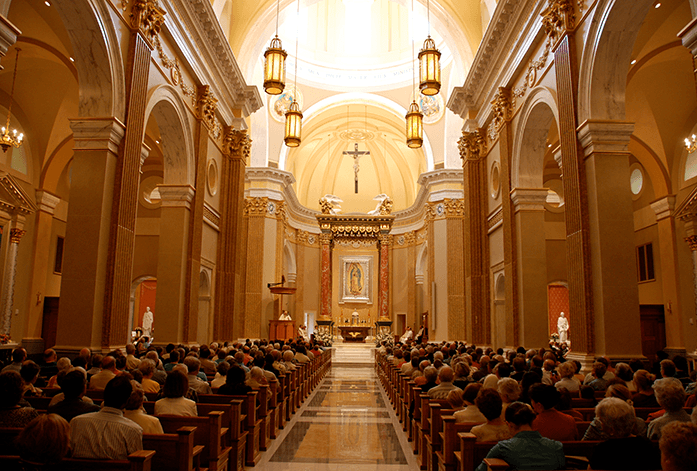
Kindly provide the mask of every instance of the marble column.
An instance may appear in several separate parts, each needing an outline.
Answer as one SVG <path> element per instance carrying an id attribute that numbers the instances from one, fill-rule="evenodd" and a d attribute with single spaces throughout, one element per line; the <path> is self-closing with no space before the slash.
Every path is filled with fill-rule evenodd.
<path id="1" fill-rule="evenodd" d="M 243 235 L 246 230 L 243 219 L 245 166 L 251 150 L 251 140 L 245 130 L 228 128 L 224 140 L 224 151 L 220 189 L 221 213 L 218 251 L 217 253 L 214 322 L 214 338 L 223 341 L 241 337 L 243 328 L 244 298 L 241 294 L 245 291 L 244 276 L 246 265 L 246 239 Z"/>
<path id="2" fill-rule="evenodd" d="M 385 231 L 381 231 L 378 240 L 379 261 L 378 296 L 378 319 L 381 321 L 391 320 L 389 303 L 390 299 L 389 292 L 390 284 L 389 280 L 390 272 L 390 248 L 391 242 L 389 233 Z"/>
<path id="3" fill-rule="evenodd" d="M 320 283 L 321 294 L 320 317 L 323 320 L 330 320 L 332 317 L 332 236 L 330 231 L 322 230 L 319 236 L 321 250 Z"/>
<path id="4" fill-rule="evenodd" d="M 490 263 L 487 228 L 488 202 L 486 156 L 482 145 L 483 135 L 479 130 L 471 132 L 464 132 L 459 142 L 460 156 L 463 161 L 464 193 L 463 213 L 464 231 L 463 255 L 464 273 L 464 307 L 466 326 L 461 333 L 454 330 L 452 338 L 471 339 L 476 345 L 491 344 L 489 292 L 489 263 Z"/>
<path id="5" fill-rule="evenodd" d="M 549 191 L 544 188 L 515 188 L 511 193 L 511 199 L 514 210 L 516 233 L 519 234 L 516 246 L 519 312 L 520 344 L 527 346 L 534 345 L 545 345 L 549 337 L 547 315 L 546 245 L 544 228 L 545 202 Z"/>
<path id="6" fill-rule="evenodd" d="M 632 123 L 605 121 L 586 121 L 578 128 L 578 137 L 583 151 L 588 200 L 590 266 L 592 272 L 592 299 L 594 322 L 590 326 L 594 340 L 594 348 L 586 350 L 588 354 L 602 354 L 619 359 L 640 358 L 642 354 L 638 291 L 636 276 L 636 257 L 634 243 L 634 218 L 630 185 L 628 144 L 634 127 Z M 570 331 L 573 350 L 573 335 Z M 617 331 L 624 334 L 618 337 Z"/>
<path id="7" fill-rule="evenodd" d="M 654 201 L 651 206 L 656 215 L 658 234 L 660 268 L 662 283 L 666 329 L 666 345 L 665 350 L 672 354 L 685 353 L 685 347 L 682 324 L 682 303 L 680 295 L 680 278 L 678 272 L 678 261 L 674 214 L 675 204 L 675 196 L 669 195 Z"/>
<path id="8" fill-rule="evenodd" d="M 57 334 L 57 350 L 78 351 L 84 347 L 98 350 L 101 346 L 102 318 L 109 243 L 114 176 L 119 147 L 124 135 L 124 125 L 117 118 L 71 120 L 74 143 L 74 152 L 64 252 L 64 265 L 62 274 Z M 81 329 L 75 329 L 75 325 L 80 325 Z"/>
<path id="9" fill-rule="evenodd" d="M 10 334 L 11 328 L 14 291 L 16 272 L 16 261 L 19 243 L 25 232 L 22 228 L 22 223 L 18 224 L 16 219 L 10 221 L 12 227 L 9 229 L 10 242 L 5 263 L 5 272 L 2 289 L 2 312 L 3 318 L 1 334 Z"/>
<path id="10" fill-rule="evenodd" d="M 247 236 L 245 285 L 244 299 L 245 303 L 243 312 L 244 322 L 243 338 L 262 338 L 262 327 L 266 332 L 266 326 L 262 326 L 262 312 L 263 290 L 268 289 L 264 281 L 265 229 L 266 217 L 268 213 L 269 197 L 252 197 L 245 199 L 244 213 L 247 219 Z"/>
<path id="11" fill-rule="evenodd" d="M 184 314 L 186 310 L 187 264 L 191 208 L 195 192 L 194 188 L 189 185 L 158 185 L 161 197 L 160 222 L 160 232 L 158 253 L 156 302 L 157 310 L 154 315 L 154 337 L 158 343 L 172 343 L 176 344 L 184 342 L 183 334 L 184 330 Z M 193 334 L 195 339 L 195 330 Z"/>
<path id="12" fill-rule="evenodd" d="M 130 314 L 129 303 L 132 280 L 132 267 L 135 244 L 135 230 L 140 179 L 141 158 L 143 153 L 143 137 L 145 132 L 148 83 L 152 52 L 154 48 L 151 39 L 153 31 L 145 30 L 146 27 L 158 30 L 164 18 L 150 18 L 145 11 L 140 15 L 133 14 L 133 21 L 140 21 L 144 23 L 132 25 L 128 54 L 127 86 L 126 131 L 119 158 L 116 164 L 116 171 L 113 188 L 113 205 L 110 231 L 108 261 L 109 270 L 106 277 L 101 346 L 105 349 L 126 344 L 130 333 L 129 318 Z M 151 8 L 149 4 L 143 7 Z"/>
<path id="13" fill-rule="evenodd" d="M 31 348 L 32 351 L 43 351 L 42 329 L 43 317 L 43 299 L 45 292 L 47 274 L 53 272 L 53 261 L 48 259 L 52 243 L 53 214 L 60 198 L 44 190 L 40 190 L 36 192 L 37 210 L 35 217 L 35 223 L 33 233 L 33 253 L 30 283 L 28 294 L 29 298 L 28 311 L 25 315 L 25 327 L 22 342 L 25 348 L 35 343 L 36 348 Z"/>
<path id="14" fill-rule="evenodd" d="M 690 235 L 684 238 L 691 251 L 692 264 L 693 270 L 693 288 L 695 305 L 695 309 L 697 312 L 697 235 Z"/>

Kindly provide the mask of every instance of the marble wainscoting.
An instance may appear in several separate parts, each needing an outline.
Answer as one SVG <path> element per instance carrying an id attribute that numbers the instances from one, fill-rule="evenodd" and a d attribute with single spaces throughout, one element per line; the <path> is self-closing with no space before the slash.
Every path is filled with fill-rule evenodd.
<path id="1" fill-rule="evenodd" d="M 394 414 L 388 400 L 381 389 L 373 365 L 364 367 L 349 367 L 333 366 L 330 372 L 274 442 L 255 469 L 266 470 L 306 470 L 331 471 L 349 468 L 353 471 L 385 470 L 392 471 L 418 471 L 418 465 L 399 423 Z"/>

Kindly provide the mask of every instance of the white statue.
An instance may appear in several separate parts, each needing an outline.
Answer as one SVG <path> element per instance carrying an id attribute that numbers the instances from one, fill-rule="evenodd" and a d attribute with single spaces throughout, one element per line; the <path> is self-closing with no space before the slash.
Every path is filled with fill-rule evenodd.
<path id="1" fill-rule="evenodd" d="M 352 325 L 360 323 L 359 322 L 359 314 L 357 311 L 353 311 L 352 315 L 351 322 Z"/>
<path id="2" fill-rule="evenodd" d="M 328 194 L 319 199 L 320 209 L 322 214 L 330 214 L 335 215 L 341 212 L 341 208 L 339 204 L 344 201 L 335 195 Z"/>
<path id="3" fill-rule="evenodd" d="M 379 194 L 373 198 L 374 201 L 378 201 L 376 208 L 368 213 L 368 215 L 387 215 L 391 213 L 393 203 L 391 199 L 388 195 L 384 194 Z"/>
<path id="4" fill-rule="evenodd" d="M 557 324 L 559 339 L 560 343 L 564 343 L 567 342 L 569 325 L 568 320 L 565 316 L 564 312 L 561 312 Z"/>
<path id="5" fill-rule="evenodd" d="M 143 315 L 142 325 L 143 331 L 143 336 L 152 337 L 152 333 L 153 327 L 152 329 L 154 319 L 153 314 L 150 309 L 150 307 L 146 307 L 146 311 Z"/>

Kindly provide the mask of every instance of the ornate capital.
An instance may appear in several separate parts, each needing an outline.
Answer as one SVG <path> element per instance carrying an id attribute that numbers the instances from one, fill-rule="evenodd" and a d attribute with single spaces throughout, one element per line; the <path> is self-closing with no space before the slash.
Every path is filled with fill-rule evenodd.
<path id="1" fill-rule="evenodd" d="M 25 230 L 20 229 L 16 228 L 12 228 L 11 230 L 10 228 L 10 243 L 13 244 L 19 244 L 22 237 L 26 232 Z"/>
<path id="2" fill-rule="evenodd" d="M 492 102 L 492 112 L 493 116 L 491 125 L 496 135 L 497 135 L 504 123 L 512 118 L 512 109 L 513 109 L 510 90 L 504 87 L 499 87 L 497 92 Z"/>
<path id="3" fill-rule="evenodd" d="M 250 154 L 252 141 L 247 134 L 247 130 L 237 130 L 233 128 L 229 128 L 225 134 L 223 146 L 224 152 L 230 156 L 244 159 L 246 161 Z"/>
<path id="4" fill-rule="evenodd" d="M 460 217 L 464 216 L 464 201 L 460 199 L 448 199 L 446 198 L 443 203 L 445 208 L 445 213 L 446 217 Z"/>
<path id="5" fill-rule="evenodd" d="M 198 88 L 197 105 L 197 110 L 198 118 L 202 120 L 212 130 L 215 126 L 215 116 L 218 100 L 211 91 L 209 85 L 204 85 Z"/>
<path id="6" fill-rule="evenodd" d="M 299 243 L 303 243 L 303 244 L 307 243 L 309 232 L 298 229 L 296 235 L 296 241 Z"/>
<path id="7" fill-rule="evenodd" d="M 133 0 L 130 17 L 132 27 L 140 30 L 148 39 L 154 43 L 155 38 L 159 35 L 164 20 L 165 10 L 160 7 L 157 0 Z"/>
<path id="8" fill-rule="evenodd" d="M 685 237 L 685 241 L 687 242 L 689 247 L 691 251 L 697 251 L 697 235 L 693 235 L 691 236 Z"/>
<path id="9" fill-rule="evenodd" d="M 461 137 L 458 141 L 458 149 L 460 153 L 460 157 L 463 159 L 463 163 L 467 160 L 477 160 L 485 154 L 487 150 L 487 146 L 486 141 L 482 133 L 478 130 L 473 132 L 463 132 Z"/>
<path id="10" fill-rule="evenodd" d="M 572 0 L 551 0 L 549 6 L 541 13 L 543 26 L 548 37 L 553 43 L 560 38 L 563 33 L 568 30 L 573 29 L 575 16 L 574 13 L 574 5 Z"/>
<path id="11" fill-rule="evenodd" d="M 328 232 L 321 232 L 319 235 L 319 240 L 321 245 L 331 244 L 333 238 L 331 232 L 327 233 Z"/>
<path id="12" fill-rule="evenodd" d="M 252 198 L 245 198 L 244 215 L 247 216 L 263 216 L 267 214 L 268 208 L 268 197 L 256 197 Z"/>
<path id="13" fill-rule="evenodd" d="M 378 237 L 378 239 L 380 246 L 388 246 L 392 245 L 392 236 L 389 234 L 385 233 L 381 233 Z"/>

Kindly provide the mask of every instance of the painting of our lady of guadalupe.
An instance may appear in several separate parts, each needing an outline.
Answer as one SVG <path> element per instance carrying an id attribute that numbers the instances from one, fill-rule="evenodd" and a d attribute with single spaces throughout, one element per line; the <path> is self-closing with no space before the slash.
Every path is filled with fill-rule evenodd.
<path id="1" fill-rule="evenodd" d="M 339 301 L 341 303 L 347 302 L 372 303 L 371 294 L 371 274 L 372 256 L 352 256 L 350 257 L 342 257 L 341 262 L 341 297 Z"/>

